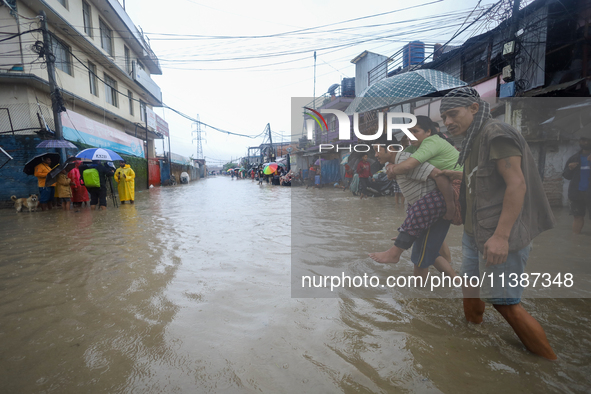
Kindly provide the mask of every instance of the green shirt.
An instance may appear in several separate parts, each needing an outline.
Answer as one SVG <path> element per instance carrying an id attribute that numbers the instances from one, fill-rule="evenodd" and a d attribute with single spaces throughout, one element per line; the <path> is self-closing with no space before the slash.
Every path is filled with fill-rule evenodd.
<path id="1" fill-rule="evenodd" d="M 481 133 L 473 140 L 472 148 L 470 152 L 466 157 L 464 165 L 464 179 L 466 183 L 466 215 L 464 223 L 464 230 L 468 235 L 473 236 L 473 209 L 475 201 L 475 179 L 474 175 L 478 168 Z M 491 143 L 489 157 L 489 161 L 498 160 L 514 156 L 523 156 L 516 142 L 509 138 L 495 138 Z"/>
<path id="2" fill-rule="evenodd" d="M 438 135 L 434 135 L 424 139 L 418 149 L 412 145 L 405 149 L 405 151 L 411 153 L 411 157 L 417 160 L 421 163 L 427 162 L 440 170 L 451 170 L 462 171 L 462 166 L 455 167 L 460 153 L 448 142 Z"/>

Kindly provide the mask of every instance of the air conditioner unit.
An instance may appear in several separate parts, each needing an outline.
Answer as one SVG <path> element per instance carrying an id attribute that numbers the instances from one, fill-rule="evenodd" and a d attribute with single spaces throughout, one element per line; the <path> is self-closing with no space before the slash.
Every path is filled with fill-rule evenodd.
<path id="1" fill-rule="evenodd" d="M 509 65 L 507 66 L 505 66 L 502 70 L 502 76 L 503 80 L 508 81 L 514 80 L 513 79 L 513 70 L 511 66 Z"/>

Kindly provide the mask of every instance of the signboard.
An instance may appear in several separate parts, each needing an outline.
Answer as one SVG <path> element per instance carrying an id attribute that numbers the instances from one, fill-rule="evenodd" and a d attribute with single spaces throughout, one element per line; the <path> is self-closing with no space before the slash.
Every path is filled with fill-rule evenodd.
<path id="1" fill-rule="evenodd" d="M 154 131 L 156 128 L 156 115 L 153 111 L 153 110 L 146 106 L 146 112 L 147 126 L 153 129 Z"/>
<path id="2" fill-rule="evenodd" d="M 156 131 L 164 135 L 164 136 L 169 137 L 169 132 L 168 123 L 163 119 L 160 116 L 156 115 Z"/>
<path id="3" fill-rule="evenodd" d="M 171 152 L 170 154 L 171 160 L 174 164 L 175 163 L 186 165 L 190 165 L 192 160 L 184 156 L 174 153 Z"/>
<path id="4" fill-rule="evenodd" d="M 95 121 L 73 111 L 69 110 L 66 112 L 62 112 L 61 115 L 63 133 L 64 139 L 71 141 L 78 141 L 96 147 L 106 148 L 121 153 L 139 157 L 145 157 L 144 141 L 111 127 Z"/>

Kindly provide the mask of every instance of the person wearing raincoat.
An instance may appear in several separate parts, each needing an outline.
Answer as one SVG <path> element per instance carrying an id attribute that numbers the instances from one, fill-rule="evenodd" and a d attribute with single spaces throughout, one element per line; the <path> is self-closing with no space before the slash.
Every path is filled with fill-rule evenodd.
<path id="1" fill-rule="evenodd" d="M 34 170 L 34 176 L 38 178 L 39 198 L 40 206 L 43 211 L 52 209 L 52 205 L 55 191 L 53 186 L 47 187 L 45 185 L 45 181 L 47 176 L 51 170 L 50 163 L 51 165 L 51 158 L 48 156 L 46 156 L 41 163 L 36 166 Z"/>
<path id="2" fill-rule="evenodd" d="M 120 160 L 120 168 L 115 171 L 114 178 L 118 184 L 118 190 L 119 196 L 121 203 L 128 201 L 132 204 L 134 203 L 135 189 L 135 172 L 131 168 L 124 160 Z"/>
<path id="3" fill-rule="evenodd" d="M 67 175 L 64 169 L 58 176 L 55 189 L 56 191 L 56 197 L 61 199 L 62 205 L 62 209 L 66 211 L 70 211 L 70 204 L 72 196 L 71 183 L 71 179 Z"/>
<path id="4" fill-rule="evenodd" d="M 87 190 L 83 183 L 83 179 L 80 173 L 79 169 L 82 163 L 80 160 L 75 161 L 75 167 L 68 174 L 68 178 L 70 178 L 71 182 L 70 186 L 72 190 L 72 202 L 74 207 L 80 207 L 84 204 L 85 206 L 90 200 L 89 195 Z"/>

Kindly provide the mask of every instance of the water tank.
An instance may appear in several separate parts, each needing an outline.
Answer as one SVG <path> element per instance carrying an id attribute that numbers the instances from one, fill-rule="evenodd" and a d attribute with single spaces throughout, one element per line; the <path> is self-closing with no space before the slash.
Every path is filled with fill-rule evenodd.
<path id="1" fill-rule="evenodd" d="M 341 88 L 341 95 L 344 97 L 355 97 L 355 79 L 354 77 L 352 78 L 344 78 L 342 79 Z"/>
<path id="2" fill-rule="evenodd" d="M 413 41 L 403 47 L 403 68 L 407 68 L 408 66 L 413 65 L 420 64 L 424 60 L 425 56 L 425 44 L 420 41 Z"/>
<path id="3" fill-rule="evenodd" d="M 434 45 L 433 60 L 437 60 L 443 53 L 443 46 L 440 44 L 438 43 Z"/>

